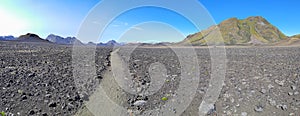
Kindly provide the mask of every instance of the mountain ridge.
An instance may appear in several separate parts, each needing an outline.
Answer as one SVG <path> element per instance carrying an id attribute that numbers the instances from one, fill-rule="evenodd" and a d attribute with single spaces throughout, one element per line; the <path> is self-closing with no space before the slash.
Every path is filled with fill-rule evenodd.
<path id="1" fill-rule="evenodd" d="M 97 43 L 89 42 L 85 44 L 83 43 L 75 37 L 66 37 L 66 38 L 53 34 L 48 35 L 46 39 L 44 39 L 40 37 L 36 34 L 32 33 L 28 33 L 24 35 L 20 35 L 19 37 L 9 36 L 0 36 L 0 41 L 4 41 L 21 42 L 41 42 L 52 43 L 60 45 L 72 45 L 76 42 L 77 42 L 76 45 L 80 45 L 97 46 L 120 46 L 125 44 L 123 43 L 118 43 L 117 41 L 113 40 L 111 40 L 105 43 L 99 42 L 101 43 Z"/>
<path id="2" fill-rule="evenodd" d="M 253 16 L 243 19 L 239 19 L 235 17 L 227 19 L 216 25 L 211 26 L 206 29 L 196 33 L 188 35 L 186 38 L 179 42 L 175 43 L 169 43 L 166 45 L 176 45 L 183 46 L 191 44 L 195 46 L 200 45 L 200 46 L 205 45 L 219 45 L 223 44 L 228 45 L 296 45 L 300 44 L 300 34 L 291 36 L 287 36 L 283 33 L 275 26 L 273 25 L 267 20 L 261 16 Z M 80 43 L 82 45 L 110 46 L 131 45 L 136 45 L 133 43 L 119 43 L 114 40 L 111 40 L 105 43 L 99 42 L 101 43 L 95 43 L 91 42 L 87 43 L 83 43 L 75 37 L 62 37 L 57 35 L 51 34 L 46 37 L 46 39 L 41 38 L 37 35 L 32 33 L 27 33 L 26 35 L 22 35 L 18 37 L 10 36 L 0 36 L 0 41 L 10 41 L 33 42 L 49 42 L 57 44 L 72 45 L 76 42 Z M 155 45 L 155 46 L 164 44 L 162 42 L 158 44 L 145 43 L 145 44 L 136 44 L 141 45 Z"/>
<path id="3" fill-rule="evenodd" d="M 245 19 L 231 18 L 225 20 L 219 24 L 218 25 L 214 25 L 205 30 L 203 30 L 197 33 L 189 35 L 182 41 L 177 44 L 182 45 L 184 45 L 190 42 L 193 45 L 206 45 L 208 40 L 208 42 L 213 42 L 210 44 L 222 44 L 223 40 L 225 45 L 245 45 L 258 44 L 260 45 L 265 44 L 269 44 L 278 42 L 282 40 L 288 39 L 289 37 L 283 34 L 278 28 L 271 24 L 271 23 L 261 16 L 253 16 Z M 219 32 L 222 37 L 216 38 L 218 39 L 212 37 L 212 34 L 218 34 Z"/>
<path id="4" fill-rule="evenodd" d="M 60 36 L 52 34 L 51 34 L 47 36 L 46 39 L 47 40 L 54 43 L 59 44 L 72 45 L 76 43 L 74 42 L 78 42 L 78 44 L 84 44 L 82 42 L 75 37 L 68 37 L 64 38 Z"/>

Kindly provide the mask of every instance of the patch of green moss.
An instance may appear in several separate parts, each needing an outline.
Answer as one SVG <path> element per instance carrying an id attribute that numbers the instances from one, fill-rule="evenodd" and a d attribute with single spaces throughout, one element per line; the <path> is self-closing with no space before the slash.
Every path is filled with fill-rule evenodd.
<path id="1" fill-rule="evenodd" d="M 6 116 L 5 112 L 3 110 L 1 113 L 0 111 L 0 115 L 2 116 Z"/>
<path id="2" fill-rule="evenodd" d="M 162 97 L 161 100 L 163 101 L 167 101 L 169 99 L 166 97 Z"/>

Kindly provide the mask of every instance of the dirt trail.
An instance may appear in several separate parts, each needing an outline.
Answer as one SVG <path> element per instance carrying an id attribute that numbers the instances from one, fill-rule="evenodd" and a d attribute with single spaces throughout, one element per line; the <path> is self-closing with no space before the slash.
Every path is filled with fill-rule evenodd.
<path id="1" fill-rule="evenodd" d="M 101 84 L 97 87 L 96 91 L 89 97 L 89 101 L 86 101 L 84 106 L 74 115 L 77 116 L 95 116 L 93 115 L 98 116 L 95 114 L 104 115 L 122 115 L 121 111 L 125 111 L 124 110 L 120 110 L 120 107 L 116 104 L 123 104 L 125 97 L 121 94 L 126 95 L 119 90 L 122 90 L 117 84 L 115 80 L 114 79 L 112 71 L 110 64 L 102 74 L 103 79 L 101 80 Z M 112 52 L 110 56 L 112 56 L 113 53 L 114 55 L 114 52 Z M 111 57 L 110 58 L 111 61 Z"/>

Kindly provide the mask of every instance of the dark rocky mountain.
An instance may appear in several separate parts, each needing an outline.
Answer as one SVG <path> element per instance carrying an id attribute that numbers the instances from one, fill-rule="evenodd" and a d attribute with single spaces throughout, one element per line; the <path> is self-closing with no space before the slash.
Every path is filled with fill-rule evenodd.
<path id="1" fill-rule="evenodd" d="M 17 39 L 13 36 L 0 36 L 0 40 L 14 40 Z"/>
<path id="2" fill-rule="evenodd" d="M 106 45 L 111 46 L 115 46 L 120 44 L 115 41 L 115 40 L 111 40 L 107 42 Z"/>
<path id="3" fill-rule="evenodd" d="M 45 40 L 41 38 L 37 35 L 32 33 L 27 33 L 26 35 L 22 35 L 18 37 L 15 41 L 24 42 L 44 42 L 51 43 L 47 40 Z"/>
<path id="4" fill-rule="evenodd" d="M 115 40 L 111 40 L 106 43 L 98 43 L 97 46 L 119 46 L 123 44 L 116 42 Z"/>
<path id="5" fill-rule="evenodd" d="M 48 41 L 58 44 L 63 44 L 70 45 L 76 43 L 74 42 L 79 42 L 77 43 L 82 44 L 82 42 L 74 37 L 69 37 L 63 38 L 63 37 L 52 34 L 51 34 L 47 36 L 46 40 L 50 40 Z"/>
<path id="6" fill-rule="evenodd" d="M 260 16 L 256 16 L 254 17 L 249 17 L 245 19 L 230 18 L 230 19 L 224 21 L 219 24 L 197 33 L 188 36 L 181 42 L 179 42 L 180 45 L 184 45 L 188 43 L 189 42 L 194 45 L 206 45 L 207 43 L 208 42 L 212 44 L 220 44 L 222 39 L 218 35 L 222 35 L 223 41 L 224 39 L 224 44 L 228 45 L 247 44 L 245 45 L 254 44 L 267 44 L 279 42 L 279 41 L 288 39 L 289 38 L 285 35 L 277 28 L 270 23 L 264 18 Z"/>

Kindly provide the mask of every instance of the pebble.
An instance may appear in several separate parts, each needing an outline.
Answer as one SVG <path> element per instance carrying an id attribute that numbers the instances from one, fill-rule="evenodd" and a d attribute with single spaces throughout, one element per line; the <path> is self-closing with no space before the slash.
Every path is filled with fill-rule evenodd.
<path id="1" fill-rule="evenodd" d="M 291 96 L 293 95 L 293 92 L 288 92 L 288 95 Z"/>
<path id="2" fill-rule="evenodd" d="M 280 81 L 276 79 L 275 82 L 276 83 L 281 86 L 283 86 L 285 81 L 285 80 Z"/>
<path id="3" fill-rule="evenodd" d="M 46 113 L 42 113 L 42 116 L 48 116 L 48 114 Z"/>
<path id="4" fill-rule="evenodd" d="M 293 95 L 298 95 L 300 93 L 297 91 L 293 93 L 295 94 Z"/>
<path id="5" fill-rule="evenodd" d="M 208 105 L 209 111 L 206 113 L 209 115 L 214 115 L 216 112 L 216 108 L 215 104 L 210 104 Z"/>
<path id="6" fill-rule="evenodd" d="M 22 100 L 26 100 L 27 98 L 27 96 L 26 95 L 22 95 Z"/>
<path id="7" fill-rule="evenodd" d="M 35 111 L 34 110 L 30 110 L 28 114 L 30 115 L 34 115 L 35 113 Z"/>
<path id="8" fill-rule="evenodd" d="M 291 85 L 291 89 L 294 90 L 296 90 L 296 86 L 295 85 Z"/>
<path id="9" fill-rule="evenodd" d="M 276 104 L 276 101 L 271 99 L 268 100 L 270 105 L 273 106 L 277 105 Z"/>
<path id="10" fill-rule="evenodd" d="M 29 76 L 27 77 L 33 77 L 37 74 L 33 73 L 31 73 L 27 75 Z"/>
<path id="11" fill-rule="evenodd" d="M 256 77 L 252 77 L 255 79 L 257 79 L 255 80 L 262 78 L 258 76 L 254 76 Z"/>
<path id="12" fill-rule="evenodd" d="M 255 109 L 256 112 L 262 112 L 263 111 L 263 107 L 261 106 L 256 106 Z"/>
<path id="13" fill-rule="evenodd" d="M 281 108 L 283 110 L 287 110 L 287 105 L 282 105 Z"/>
<path id="14" fill-rule="evenodd" d="M 51 107 L 56 107 L 57 106 L 56 102 L 53 102 L 53 101 L 49 103 L 48 106 Z"/>
<path id="15" fill-rule="evenodd" d="M 242 111 L 241 116 L 247 116 L 247 112 L 243 112 Z"/>
<path id="16" fill-rule="evenodd" d="M 46 94 L 45 97 L 50 98 L 53 96 L 50 94 Z"/>
<path id="17" fill-rule="evenodd" d="M 274 87 L 272 84 L 269 84 L 268 87 L 270 89 Z"/>
<path id="18" fill-rule="evenodd" d="M 266 89 L 262 88 L 261 91 L 261 93 L 265 94 L 267 91 Z"/>
<path id="19" fill-rule="evenodd" d="M 146 104 L 148 102 L 143 100 L 137 100 L 139 101 L 135 101 L 133 105 L 137 106 L 141 106 Z"/>

